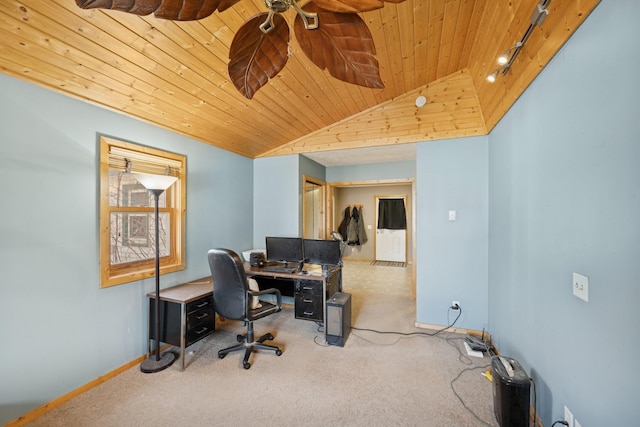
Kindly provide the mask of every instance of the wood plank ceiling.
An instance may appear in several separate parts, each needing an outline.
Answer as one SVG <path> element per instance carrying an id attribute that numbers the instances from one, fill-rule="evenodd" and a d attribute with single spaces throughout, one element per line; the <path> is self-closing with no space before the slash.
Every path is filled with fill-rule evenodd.
<path id="1" fill-rule="evenodd" d="M 194 22 L 175 22 L 112 11 L 78 9 L 74 0 L 0 0 L 0 70 L 4 73 L 122 113 L 251 158 L 265 156 L 375 146 L 487 134 L 600 1 L 596 0 L 551 0 L 548 18 L 534 30 L 509 72 L 490 85 L 484 78 L 497 67 L 495 60 L 500 53 L 520 40 L 539 0 L 407 0 L 400 4 L 387 3 L 383 9 L 362 13 L 375 41 L 384 89 L 371 89 L 341 82 L 315 67 L 299 48 L 292 31 L 290 58 L 284 70 L 249 100 L 237 92 L 227 75 L 228 51 L 234 35 L 243 22 L 266 9 L 262 0 L 243 0 L 228 10 Z M 422 109 L 414 106 L 417 95 L 426 95 L 427 103 Z M 294 13 L 291 9 L 283 14 L 292 29 Z"/>

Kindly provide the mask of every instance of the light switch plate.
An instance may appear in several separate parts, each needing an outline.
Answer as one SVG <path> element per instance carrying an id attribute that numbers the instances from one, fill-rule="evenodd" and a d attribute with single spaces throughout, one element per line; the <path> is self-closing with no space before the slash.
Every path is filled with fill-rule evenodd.
<path id="1" fill-rule="evenodd" d="M 573 280 L 572 285 L 573 291 L 573 295 L 587 302 L 588 302 L 588 277 L 582 275 L 574 272 L 573 275 Z"/>
<path id="2" fill-rule="evenodd" d="M 455 221 L 456 219 L 456 211 L 454 210 L 449 210 L 448 213 L 448 220 L 451 221 Z"/>

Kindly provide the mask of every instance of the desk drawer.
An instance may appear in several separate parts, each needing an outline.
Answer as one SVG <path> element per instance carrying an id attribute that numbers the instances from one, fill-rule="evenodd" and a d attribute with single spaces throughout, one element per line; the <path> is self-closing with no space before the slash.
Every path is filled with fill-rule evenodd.
<path id="1" fill-rule="evenodd" d="M 210 309 L 213 305 L 212 300 L 212 295 L 211 295 L 191 302 L 186 305 L 186 310 L 187 314 L 203 309 L 209 307 Z"/>
<path id="2" fill-rule="evenodd" d="M 210 306 L 187 314 L 187 318 L 186 325 L 187 330 L 194 328 L 198 325 L 203 324 L 209 324 L 214 323 L 214 318 L 215 314 L 213 308 Z"/>
<path id="3" fill-rule="evenodd" d="M 215 327 L 213 323 L 202 323 L 192 328 L 187 330 L 185 347 L 186 347 L 207 336 L 213 332 Z"/>
<path id="4" fill-rule="evenodd" d="M 295 291 L 296 295 L 299 294 L 312 295 L 322 297 L 322 288 L 323 290 L 322 282 L 316 281 L 309 281 L 297 280 L 295 283 Z"/>
<path id="5" fill-rule="evenodd" d="M 315 296 L 311 293 L 305 294 L 301 293 L 297 293 L 295 297 L 295 317 L 299 319 L 311 320 L 323 322 L 323 313 L 322 296 Z"/>

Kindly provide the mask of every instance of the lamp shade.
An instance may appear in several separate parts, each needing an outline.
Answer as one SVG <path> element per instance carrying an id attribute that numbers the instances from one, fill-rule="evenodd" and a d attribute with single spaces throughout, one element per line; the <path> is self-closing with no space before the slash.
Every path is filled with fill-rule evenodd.
<path id="1" fill-rule="evenodd" d="M 178 177 L 167 175 L 162 175 L 142 173 L 131 173 L 147 190 L 160 190 L 164 191 L 177 181 Z"/>

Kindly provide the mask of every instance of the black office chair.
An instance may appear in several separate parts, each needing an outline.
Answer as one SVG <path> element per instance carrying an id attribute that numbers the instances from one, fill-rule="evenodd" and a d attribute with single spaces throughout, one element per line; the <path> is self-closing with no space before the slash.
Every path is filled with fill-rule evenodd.
<path id="1" fill-rule="evenodd" d="M 273 336 L 270 332 L 254 340 L 253 321 L 281 311 L 282 300 L 280 291 L 273 288 L 260 291 L 254 291 L 250 290 L 242 261 L 236 253 L 227 249 L 211 249 L 208 253 L 208 259 L 212 275 L 214 289 L 213 296 L 213 302 L 214 310 L 221 316 L 228 319 L 244 321 L 247 325 L 247 336 L 238 335 L 237 339 L 240 344 L 219 351 L 218 355 L 221 359 L 231 352 L 245 350 L 243 366 L 246 370 L 250 368 L 249 358 L 252 352 L 258 349 L 273 350 L 277 356 L 282 355 L 280 347 L 264 344 L 265 340 L 273 340 Z M 258 296 L 272 294 L 276 296 L 276 304 L 261 301 L 261 307 L 251 310 L 250 303 L 252 296 Z"/>

